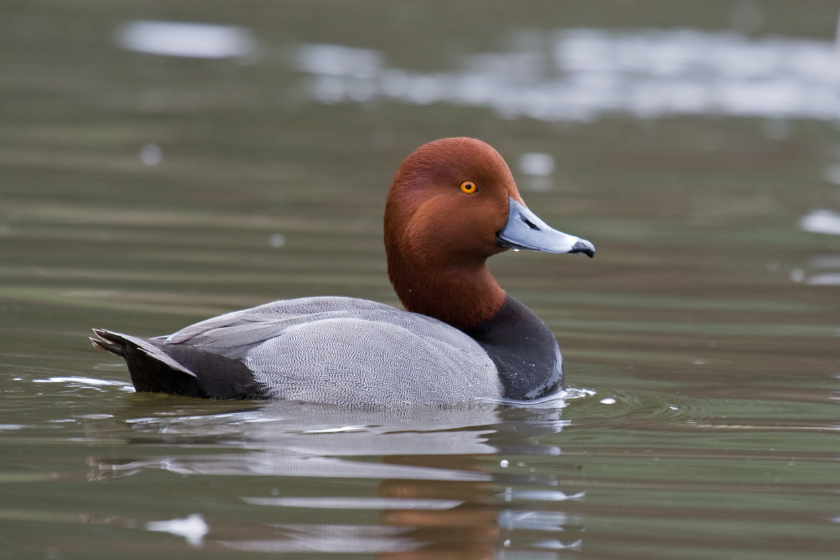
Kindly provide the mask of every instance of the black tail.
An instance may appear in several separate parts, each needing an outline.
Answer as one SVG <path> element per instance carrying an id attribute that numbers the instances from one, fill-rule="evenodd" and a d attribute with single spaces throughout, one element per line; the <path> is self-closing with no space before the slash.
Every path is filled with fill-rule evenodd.
<path id="1" fill-rule="evenodd" d="M 108 336 L 112 334 L 108 331 L 97 329 L 93 329 L 93 332 L 100 338 L 88 337 L 94 347 L 108 352 L 117 356 L 125 358 L 125 341 L 115 336 Z"/>
<path id="2" fill-rule="evenodd" d="M 143 392 L 158 392 L 188 396 L 224 399 L 261 399 L 266 397 L 265 388 L 255 379 L 251 371 L 241 362 L 195 347 L 184 344 L 167 344 L 161 340 L 140 338 L 95 328 L 94 332 L 99 338 L 89 338 L 95 347 L 121 357 L 126 360 L 135 390 Z"/>

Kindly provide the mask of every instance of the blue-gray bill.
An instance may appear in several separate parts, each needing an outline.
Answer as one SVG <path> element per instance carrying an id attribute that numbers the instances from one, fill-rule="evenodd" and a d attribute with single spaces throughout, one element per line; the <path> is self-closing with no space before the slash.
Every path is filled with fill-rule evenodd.
<path id="1" fill-rule="evenodd" d="M 595 254 L 595 249 L 593 244 L 586 240 L 561 232 L 550 227 L 526 207 L 512 198 L 509 198 L 509 213 L 507 222 L 503 228 L 496 234 L 499 245 L 509 248 L 554 253 L 573 253 L 584 254 L 592 258 Z"/>

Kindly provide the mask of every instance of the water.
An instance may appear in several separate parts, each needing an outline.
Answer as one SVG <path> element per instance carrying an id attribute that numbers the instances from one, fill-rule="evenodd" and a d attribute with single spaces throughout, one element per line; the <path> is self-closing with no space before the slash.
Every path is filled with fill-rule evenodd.
<path id="1" fill-rule="evenodd" d="M 840 548 L 840 320 L 839 137 L 835 118 L 837 75 L 779 62 L 796 49 L 831 57 L 837 15 L 834 3 L 704 3 L 459 3 L 446 10 L 428 4 L 308 3 L 82 5 L 11 3 L 0 8 L 0 333 L 0 558 L 298 557 L 303 558 L 528 558 L 835 559 Z M 164 334 L 206 317 L 276 299 L 331 293 L 398 304 L 386 278 L 380 221 L 390 177 L 403 157 L 425 141 L 458 134 L 486 139 L 509 161 L 525 201 L 551 226 L 591 240 L 599 250 L 594 260 L 511 251 L 490 261 L 500 285 L 539 314 L 557 335 L 566 360 L 569 395 L 527 408 L 484 403 L 447 410 L 347 410 L 313 404 L 218 402 L 133 393 L 123 363 L 88 346 L 90 326 L 143 335 Z M 631 43 L 639 46 L 636 71 L 603 56 L 569 70 L 555 56 L 587 36 L 596 53 Z M 723 104 L 674 111 L 674 92 L 684 81 L 708 92 L 752 86 L 735 111 Z M 159 34 L 157 55 L 125 48 L 137 22 L 182 22 L 180 51 Z M 418 80 L 445 92 L 434 98 L 389 95 L 381 78 L 391 69 Z M 659 76 L 644 47 L 658 42 L 684 47 L 670 74 Z M 574 106 L 522 94 L 584 84 L 594 87 Z M 492 77 L 479 103 L 444 89 L 471 76 Z M 327 72 L 301 65 L 319 44 L 333 65 L 336 51 L 351 57 Z M 317 96 L 324 78 L 351 88 L 331 99 Z M 615 97 L 615 88 L 649 88 L 650 97 Z M 724 57 L 701 57 L 717 48 L 738 55 L 737 72 Z M 556 107 L 586 109 L 565 117 Z M 779 84 L 797 95 L 780 99 Z M 602 82 L 591 80 L 597 62 Z"/>
<path id="2" fill-rule="evenodd" d="M 833 41 L 795 40 L 779 37 L 751 39 L 733 31 L 713 33 L 694 30 L 614 32 L 591 29 L 570 29 L 555 33 L 523 33 L 513 50 L 472 55 L 457 72 L 423 74 L 384 66 L 379 51 L 324 44 L 299 45 L 296 60 L 299 69 L 315 76 L 310 86 L 311 95 L 322 103 L 357 102 L 364 103 L 379 98 L 420 105 L 442 102 L 495 109 L 504 118 L 524 116 L 549 121 L 591 121 L 606 112 L 627 112 L 638 118 L 715 113 L 729 115 L 780 118 L 800 117 L 835 120 L 840 116 L 840 51 Z"/>

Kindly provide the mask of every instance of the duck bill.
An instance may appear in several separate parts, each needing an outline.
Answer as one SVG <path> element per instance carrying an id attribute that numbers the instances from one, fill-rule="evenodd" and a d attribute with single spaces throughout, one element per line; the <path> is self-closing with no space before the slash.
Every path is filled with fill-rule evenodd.
<path id="1" fill-rule="evenodd" d="M 498 244 L 503 247 L 560 254 L 565 253 L 585 254 L 591 258 L 595 256 L 595 248 L 589 241 L 555 230 L 546 224 L 525 206 L 512 198 L 509 198 L 509 213 L 507 223 L 496 235 Z"/>

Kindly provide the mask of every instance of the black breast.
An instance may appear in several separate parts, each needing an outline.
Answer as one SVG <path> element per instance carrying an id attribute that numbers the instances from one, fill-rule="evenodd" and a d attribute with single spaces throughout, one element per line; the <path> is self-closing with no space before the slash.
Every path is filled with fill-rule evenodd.
<path id="1" fill-rule="evenodd" d="M 506 398 L 518 400 L 531 400 L 546 396 L 564 387 L 562 361 L 557 343 L 552 333 L 538 317 L 524 305 L 508 295 L 500 311 L 491 319 L 473 328 L 463 330 L 483 347 L 497 367 L 504 389 Z"/>

